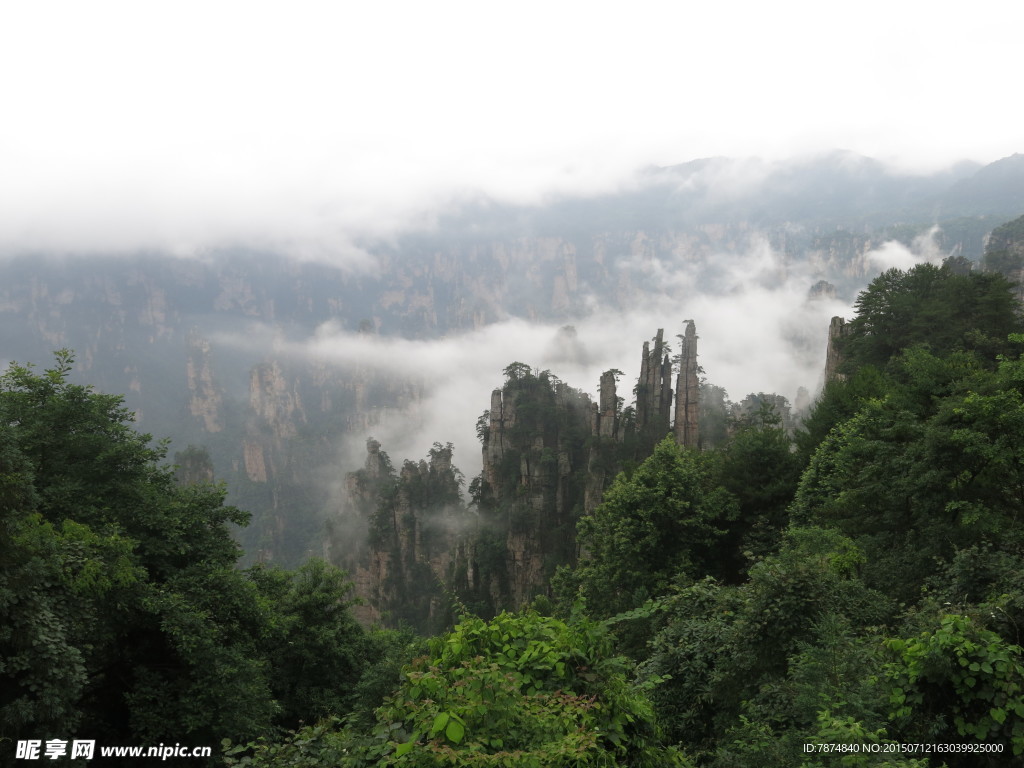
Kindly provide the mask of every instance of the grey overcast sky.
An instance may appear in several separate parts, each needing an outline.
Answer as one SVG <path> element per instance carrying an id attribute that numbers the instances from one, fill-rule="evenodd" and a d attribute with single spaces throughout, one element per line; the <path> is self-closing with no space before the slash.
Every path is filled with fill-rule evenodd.
<path id="1" fill-rule="evenodd" d="M 439 207 L 480 194 L 516 202 L 539 202 L 546 195 L 614 189 L 639 166 L 671 164 L 713 155 L 780 159 L 839 148 L 870 155 L 904 169 L 927 170 L 964 158 L 987 162 L 1023 150 L 1020 29 L 1024 29 L 1024 4 L 990 0 L 968 3 L 931 0 L 649 2 L 467 1 L 203 2 L 8 2 L 0 17 L 0 250 L 42 247 L 66 250 L 164 248 L 185 253 L 238 241 L 311 251 L 340 248 L 359 235 L 387 235 L 405 226 L 424 224 Z"/>

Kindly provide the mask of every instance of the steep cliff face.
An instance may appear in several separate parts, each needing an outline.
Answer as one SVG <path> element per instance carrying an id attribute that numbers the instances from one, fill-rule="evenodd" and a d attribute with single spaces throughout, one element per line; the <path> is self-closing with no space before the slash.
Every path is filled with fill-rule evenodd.
<path id="1" fill-rule="evenodd" d="M 663 329 L 658 329 L 654 341 L 653 350 L 649 341 L 644 343 L 639 380 L 635 389 L 636 403 L 636 427 L 642 442 L 642 451 L 650 451 L 659 439 L 667 433 L 670 423 L 673 392 L 671 386 L 672 363 L 664 342 Z"/>
<path id="2" fill-rule="evenodd" d="M 188 394 L 188 406 L 190 415 L 201 423 L 204 431 L 211 434 L 219 432 L 224 428 L 223 412 L 223 394 L 215 382 L 212 370 L 212 351 L 210 343 L 200 335 L 196 329 L 188 334 L 186 345 L 186 383 Z"/>
<path id="3" fill-rule="evenodd" d="M 893 237 L 908 244 L 933 226 L 933 192 L 899 193 L 899 212 L 857 202 L 859 194 L 876 201 L 881 178 L 828 199 L 828 206 L 806 204 L 818 191 L 816 184 L 796 183 L 799 171 L 738 200 L 715 198 L 698 163 L 685 169 L 669 169 L 644 188 L 608 196 L 525 207 L 469 206 L 432 229 L 365 246 L 372 255 L 363 271 L 295 261 L 279 254 L 232 251 L 193 261 L 162 256 L 50 258 L 35 254 L 7 256 L 0 262 L 0 358 L 45 364 L 54 348 L 71 347 L 77 355 L 76 375 L 104 391 L 124 393 L 143 430 L 173 439 L 173 446 L 206 445 L 218 477 L 228 483 L 232 502 L 253 511 L 253 523 L 240 537 L 249 554 L 293 564 L 318 548 L 319 527 L 337 499 L 323 489 L 322 476 L 334 472 L 338 439 L 361 438 L 422 395 L 418 382 L 281 355 L 269 338 L 308 339 L 324 324 L 354 332 L 361 327 L 390 338 L 436 338 L 514 317 L 568 323 L 600 306 L 604 311 L 627 309 L 677 290 L 664 274 L 685 274 L 697 291 L 729 278 L 720 254 L 744 254 L 766 245 L 778 256 L 782 271 L 794 263 L 833 282 L 839 295 L 851 296 L 875 270 L 867 255 Z M 689 353 L 681 354 L 678 370 L 664 341 L 654 340 L 647 349 L 635 407 L 617 410 L 600 397 L 596 443 L 613 441 L 585 461 L 599 472 L 613 473 L 617 456 L 638 457 L 671 428 L 684 445 L 714 444 L 693 431 L 696 388 Z M 980 256 L 982 237 L 1003 220 L 953 208 L 948 200 L 936 241 L 943 249 L 973 258 Z M 1006 253 L 1008 275 L 1024 276 L 1010 230 L 999 229 L 989 239 L 992 269 Z M 590 480 L 582 508 L 592 508 L 604 482 Z M 516 544 L 531 569 L 545 558 Z M 498 467 L 503 447 L 493 446 Z"/>
<path id="4" fill-rule="evenodd" d="M 685 332 L 681 337 L 680 364 L 676 388 L 674 435 L 677 443 L 689 447 L 697 447 L 700 441 L 699 428 L 699 368 L 697 362 L 697 339 L 694 321 L 687 320 Z"/>
<path id="5" fill-rule="evenodd" d="M 479 513 L 479 531 L 469 548 L 465 574 L 458 582 L 469 603 L 484 607 L 489 611 L 518 606 L 543 590 L 557 566 L 575 560 L 575 522 L 585 509 L 593 412 L 591 398 L 544 371 L 536 374 L 520 363 L 508 368 L 505 386 L 492 392 L 490 409 L 481 421 L 483 470 L 470 488 Z M 607 413 L 614 430 L 614 406 Z"/>
<path id="6" fill-rule="evenodd" d="M 601 503 L 605 489 L 621 468 L 626 455 L 625 442 L 627 434 L 635 435 L 635 408 L 623 413 L 622 400 L 617 394 L 618 378 L 622 373 L 616 369 L 603 372 L 600 380 L 599 403 L 592 406 L 591 434 L 583 508 L 585 513 L 590 513 Z"/>
<path id="7" fill-rule="evenodd" d="M 824 377 L 825 383 L 843 378 L 840 370 L 843 360 L 840 351 L 841 340 L 847 336 L 847 327 L 845 319 L 835 315 L 831 320 L 828 331 L 828 339 Z"/>
<path id="8" fill-rule="evenodd" d="M 392 626 L 409 625 L 427 633 L 436 633 L 449 622 L 454 608 L 450 584 L 458 581 L 455 571 L 464 569 L 466 539 L 475 527 L 475 520 L 463 505 L 460 495 L 461 474 L 452 463 L 452 446 L 436 444 L 425 461 L 406 461 L 397 475 L 379 443 L 368 439 L 365 468 L 346 476 L 347 502 L 340 515 L 328 523 L 328 555 L 352 574 L 358 596 L 366 602 L 355 611 L 363 622 L 383 622 Z M 456 561 L 463 563 L 457 570 Z"/>
<path id="9" fill-rule="evenodd" d="M 284 360 L 270 358 L 250 369 L 246 407 L 234 409 L 236 421 L 228 431 L 239 443 L 224 446 L 233 456 L 229 471 L 222 474 L 234 491 L 233 501 L 243 507 L 260 511 L 253 524 L 239 533 L 245 548 L 260 558 L 292 562 L 321 551 L 321 530 L 338 498 L 329 468 L 336 462 L 340 443 L 345 436 L 370 433 L 393 415 L 414 408 L 421 397 L 421 385 L 413 380 L 393 378 L 362 367 L 341 369 L 302 359 Z"/>
<path id="10" fill-rule="evenodd" d="M 679 439 L 697 444 L 699 393 L 695 324 L 688 320 L 679 362 L 680 397 L 673 399 L 671 376 L 677 371 L 659 328 L 653 346 L 645 343 L 636 404 L 625 409 L 617 393 L 620 371 L 613 369 L 602 374 L 598 402 L 546 371 L 537 371 L 520 362 L 507 366 L 505 384 L 491 393 L 490 407 L 477 421 L 482 453 L 482 471 L 469 487 L 474 509 L 467 511 L 458 498 L 458 473 L 451 465 L 451 446 L 435 445 L 428 462 L 407 462 L 396 476 L 377 441 L 370 439 L 365 468 L 346 477 L 347 504 L 330 525 L 330 557 L 353 573 L 358 593 L 368 601 L 362 619 L 395 623 L 400 618 L 422 630 L 444 619 L 455 596 L 476 613 L 486 615 L 517 607 L 546 592 L 555 569 L 577 561 L 576 524 L 580 517 L 598 506 L 609 483 L 625 465 L 645 459 L 656 442 L 673 432 L 673 403 Z"/>
<path id="11" fill-rule="evenodd" d="M 520 363 L 508 367 L 505 386 L 492 392 L 490 409 L 480 421 L 484 470 L 472 487 L 482 530 L 481 539 L 470 547 L 471 557 L 475 555 L 474 579 L 466 584 L 471 596 L 495 609 L 515 606 L 544 591 L 556 567 L 576 563 L 576 523 L 580 516 L 597 508 L 609 483 L 627 462 L 643 460 L 666 434 L 674 434 L 682 444 L 696 448 L 699 443 L 699 386 L 695 323 L 687 321 L 679 362 L 676 398 L 670 383 L 676 367 L 664 341 L 664 330 L 659 328 L 653 341 L 644 344 L 634 406 L 624 409 L 617 393 L 618 370 L 607 370 L 601 377 L 598 403 L 544 371 L 535 373 Z M 491 561 L 483 563 L 480 553 L 491 553 Z"/>
<path id="12" fill-rule="evenodd" d="M 993 230 L 987 242 L 982 263 L 985 269 L 1001 273 L 1016 284 L 1018 300 L 1024 303 L 1024 215 Z"/>

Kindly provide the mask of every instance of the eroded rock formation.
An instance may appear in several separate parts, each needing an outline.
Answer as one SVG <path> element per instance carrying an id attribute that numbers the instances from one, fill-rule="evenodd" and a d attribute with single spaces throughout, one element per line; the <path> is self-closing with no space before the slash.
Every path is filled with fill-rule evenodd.
<path id="1" fill-rule="evenodd" d="M 405 462 L 397 475 L 379 442 L 371 438 L 367 442 L 367 456 L 363 470 L 347 474 L 345 481 L 347 500 L 342 513 L 328 525 L 331 559 L 346 568 L 352 576 L 357 595 L 366 602 L 356 608 L 356 615 L 366 623 L 383 621 L 393 626 L 410 625 L 430 634 L 441 630 L 449 621 L 454 607 L 452 595 L 445 592 L 456 579 L 452 563 L 466 561 L 465 542 L 475 529 L 474 520 L 466 510 L 459 493 L 461 474 L 452 463 L 452 446 L 435 444 L 427 460 Z"/>
<path id="2" fill-rule="evenodd" d="M 699 443 L 699 370 L 697 362 L 697 339 L 694 320 L 687 320 L 685 334 L 681 337 L 680 364 L 676 387 L 674 434 L 677 443 L 689 447 L 697 447 Z"/>
<path id="3" fill-rule="evenodd" d="M 840 349 L 841 340 L 847 335 L 847 325 L 845 319 L 835 315 L 831 320 L 829 326 L 824 379 L 826 384 L 831 381 L 843 378 L 840 368 L 843 361 Z"/>
<path id="4" fill-rule="evenodd" d="M 671 378 L 672 364 L 663 339 L 663 329 L 658 329 L 654 341 L 653 350 L 649 342 L 644 342 L 640 376 L 636 390 L 636 423 L 638 431 L 643 435 L 662 435 L 667 433 L 671 414 L 672 398 Z"/>
<path id="5" fill-rule="evenodd" d="M 577 520 L 600 505 L 605 490 L 626 463 L 643 461 L 658 441 L 673 433 L 683 445 L 697 448 L 699 391 L 695 324 L 688 320 L 681 349 L 677 395 L 670 384 L 675 367 L 661 328 L 644 349 L 636 406 L 624 409 L 617 390 L 620 371 L 612 368 L 601 376 L 598 402 L 549 373 L 516 362 L 507 367 L 505 385 L 492 391 L 489 408 L 476 422 L 482 450 L 482 471 L 469 487 L 474 509 L 466 509 L 459 497 L 459 473 L 452 465 L 452 447 L 435 444 L 428 461 L 406 462 L 397 474 L 376 440 L 368 440 L 365 468 L 345 476 L 346 509 L 330 525 L 331 558 L 353 575 L 358 593 L 369 605 L 358 610 L 364 621 L 406 622 L 424 631 L 435 631 L 449 614 L 456 598 L 481 616 L 519 607 L 546 590 L 557 567 L 575 564 L 579 554 L 576 536 Z"/>
<path id="6" fill-rule="evenodd" d="M 483 470 L 472 489 L 479 513 L 479 532 L 469 549 L 469 556 L 460 583 L 469 601 L 495 610 L 518 606 L 545 588 L 556 566 L 575 561 L 575 523 L 585 508 L 591 434 L 596 416 L 589 397 L 545 372 L 537 374 L 519 369 L 511 373 L 503 388 L 494 391 L 482 438 Z M 612 406 L 607 428 L 613 430 L 616 417 Z"/>

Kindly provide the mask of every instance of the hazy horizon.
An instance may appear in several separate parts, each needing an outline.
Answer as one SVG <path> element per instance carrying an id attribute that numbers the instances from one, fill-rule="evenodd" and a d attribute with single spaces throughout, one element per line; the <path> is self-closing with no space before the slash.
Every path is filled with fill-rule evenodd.
<path id="1" fill-rule="evenodd" d="M 0 253 L 46 248 L 67 253 L 153 250 L 190 256 L 233 245 L 268 249 L 353 268 L 366 260 L 359 242 L 421 228 L 469 199 L 533 205 L 563 195 L 596 195 L 637 184 L 637 170 L 710 157 L 762 158 L 770 164 L 844 149 L 906 172 L 933 171 L 966 159 L 986 164 L 1019 151 L 1019 109 L 1012 95 L 1024 8 L 983 0 L 967 11 L 951 4 L 871 1 L 847 8 L 797 0 L 691 7 L 665 2 L 634 2 L 627 11 L 613 4 L 525 2 L 509 10 L 452 0 L 430 5 L 396 2 L 365 6 L 331 3 L 179 3 L 161 8 L 116 0 L 80 4 L 60 1 L 12 8 L 0 35 L 6 121 L 0 126 Z"/>

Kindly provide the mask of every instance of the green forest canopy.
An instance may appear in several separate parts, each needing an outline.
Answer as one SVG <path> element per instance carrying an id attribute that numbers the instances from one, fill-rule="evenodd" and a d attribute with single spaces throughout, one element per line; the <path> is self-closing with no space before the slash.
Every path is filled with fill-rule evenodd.
<path id="1" fill-rule="evenodd" d="M 0 736 L 10 740 L 44 734 L 92 734 L 115 743 L 227 741 L 226 762 L 239 765 L 766 766 L 999 766 L 1024 753 L 1024 544 L 1020 521 L 1024 504 L 1024 334 L 1010 284 L 998 276 L 926 266 L 885 273 L 862 294 L 844 346 L 844 378 L 829 384 L 795 443 L 769 412 L 732 427 L 722 448 L 701 453 L 666 441 L 611 485 L 601 506 L 579 524 L 581 556 L 531 608 L 485 620 L 465 613 L 455 628 L 424 643 L 404 633 L 361 629 L 350 617 L 345 574 L 315 561 L 294 572 L 238 568 L 229 526 L 246 521 L 214 485 L 177 485 L 160 446 L 134 431 L 119 398 L 68 383 L 72 357 L 63 352 L 49 371 L 13 365 L 0 381 L 0 558 Z M 860 744 L 858 752 L 806 753 L 804 744 Z"/>

